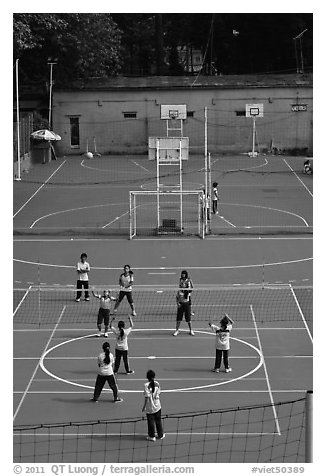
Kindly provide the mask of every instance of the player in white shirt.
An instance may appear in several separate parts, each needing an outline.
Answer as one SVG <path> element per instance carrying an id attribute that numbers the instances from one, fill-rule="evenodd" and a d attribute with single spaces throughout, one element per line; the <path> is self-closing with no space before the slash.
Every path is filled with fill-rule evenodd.
<path id="1" fill-rule="evenodd" d="M 80 260 L 77 264 L 77 289 L 76 302 L 80 302 L 80 300 L 82 293 L 82 288 L 84 288 L 85 296 L 85 301 L 89 301 L 89 294 L 88 290 L 89 286 L 89 279 L 88 274 L 90 270 L 90 266 L 88 262 L 86 261 L 87 259 L 87 255 L 86 253 L 82 253 L 80 259 Z"/>
<path id="2" fill-rule="evenodd" d="M 223 361 L 225 368 L 225 372 L 233 371 L 229 365 L 230 336 L 230 332 L 231 332 L 234 321 L 225 313 L 224 316 L 221 320 L 219 326 L 209 322 L 209 325 L 216 334 L 216 352 L 214 369 L 211 371 L 218 373 L 220 370 L 221 361 L 223 355 Z"/>
<path id="3" fill-rule="evenodd" d="M 125 321 L 118 321 L 118 329 L 112 326 L 113 320 L 115 319 L 114 316 L 110 324 L 110 327 L 114 334 L 116 338 L 115 358 L 114 373 L 117 373 L 119 369 L 121 358 L 123 358 L 126 374 L 130 374 L 134 373 L 134 370 L 130 370 L 129 366 L 128 355 L 128 337 L 133 327 L 133 322 L 131 316 L 128 316 L 130 327 L 125 330 Z"/>
<path id="4" fill-rule="evenodd" d="M 113 312 L 116 313 L 119 306 L 124 297 L 126 297 L 130 306 L 132 312 L 132 316 L 136 316 L 135 308 L 134 306 L 132 294 L 132 286 L 134 282 L 134 277 L 130 265 L 124 265 L 124 272 L 120 275 L 119 280 L 120 290 L 118 298 L 114 308 Z"/>
<path id="5" fill-rule="evenodd" d="M 104 290 L 101 295 L 96 293 L 92 289 L 92 293 L 94 297 L 99 299 L 100 305 L 98 312 L 97 323 L 97 327 L 99 331 L 98 337 L 102 336 L 101 335 L 102 322 L 104 321 L 104 337 L 108 337 L 109 322 L 110 314 L 111 302 L 116 300 L 116 298 L 110 295 L 110 290 Z"/>
<path id="6" fill-rule="evenodd" d="M 116 381 L 115 376 L 113 370 L 114 358 L 110 350 L 110 346 L 109 342 L 104 342 L 102 348 L 103 352 L 99 354 L 98 359 L 98 373 L 95 385 L 93 398 L 90 401 L 97 402 L 103 388 L 107 381 L 113 392 L 114 398 L 114 402 L 120 402 L 124 401 L 118 396 L 118 390 Z"/>
<path id="7" fill-rule="evenodd" d="M 213 185 L 212 203 L 212 210 L 213 214 L 218 214 L 218 203 L 219 199 L 218 184 L 217 182 L 214 182 Z"/>
<path id="8" fill-rule="evenodd" d="M 165 435 L 163 431 L 161 416 L 160 388 L 160 384 L 155 379 L 155 372 L 152 370 L 148 370 L 146 376 L 147 376 L 148 382 L 144 384 L 144 395 L 145 399 L 142 411 L 146 411 L 147 420 L 148 426 L 148 433 L 147 440 L 152 441 L 156 441 L 155 430 L 156 428 L 157 435 L 157 439 L 163 439 Z"/>

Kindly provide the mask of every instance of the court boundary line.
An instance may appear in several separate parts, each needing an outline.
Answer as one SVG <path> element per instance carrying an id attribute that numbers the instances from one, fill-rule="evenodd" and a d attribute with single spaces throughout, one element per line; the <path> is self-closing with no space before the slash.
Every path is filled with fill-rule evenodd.
<path id="1" fill-rule="evenodd" d="M 49 181 L 61 167 L 65 164 L 67 159 L 65 159 L 59 166 L 46 180 L 34 193 L 19 209 L 13 216 L 14 219 L 18 214 L 36 195 Z"/>
<path id="2" fill-rule="evenodd" d="M 128 208 L 127 211 L 123 211 L 122 214 L 110 221 L 109 224 L 111 224 L 129 213 L 129 209 L 126 202 L 121 202 L 117 203 L 112 203 L 91 205 L 55 211 L 39 217 L 35 220 L 29 228 L 32 229 L 36 223 L 46 218 L 57 215 L 63 214 L 69 212 L 73 212 L 84 209 L 89 209 L 105 207 L 110 207 L 116 205 L 122 205 Z M 309 225 L 305 219 L 305 218 L 300 215 L 290 211 L 272 207 L 242 203 L 238 203 L 220 202 L 221 205 L 252 208 L 272 211 L 293 216 L 300 220 L 304 223 L 305 227 L 309 227 Z M 217 215 L 217 218 L 221 218 L 235 228 L 262 228 L 261 225 L 256 225 L 238 226 L 231 223 L 221 215 Z M 300 227 L 300 225 L 277 225 L 278 228 L 293 228 Z M 33 197 L 41 188 L 45 186 L 47 182 L 45 182 L 23 206 L 14 216 L 15 217 L 18 213 Z M 153 201 L 145 204 L 139 204 L 136 208 L 146 207 L 157 203 Z M 274 228 L 274 225 L 266 225 L 265 228 L 272 227 Z M 107 224 L 98 228 L 102 229 L 108 226 Z M 48 181 L 53 176 L 51 176 L 46 180 Z M 174 204 L 179 202 L 170 202 Z M 60 168 L 64 164 L 61 164 Z"/>
<path id="3" fill-rule="evenodd" d="M 258 348 L 248 342 L 242 340 L 234 337 L 230 339 L 232 339 L 237 341 L 247 346 L 256 351 L 259 357 L 259 362 L 256 367 L 250 370 L 246 373 L 238 377 L 232 378 L 228 380 L 222 380 L 215 383 L 202 386 L 181 388 L 165 390 L 161 393 L 170 393 L 179 392 L 187 390 L 193 390 L 203 388 L 207 388 L 225 385 L 229 383 L 244 379 L 246 377 L 256 372 L 263 364 L 263 356 Z M 70 381 L 62 378 L 52 372 L 49 371 L 45 365 L 44 361 L 47 357 L 47 354 L 57 348 L 69 343 L 87 338 L 91 336 L 95 336 L 97 334 L 90 334 L 92 335 L 81 336 L 62 342 L 56 345 L 49 349 L 41 356 L 40 363 L 40 368 L 48 375 L 54 379 L 61 382 L 77 387 L 85 388 L 94 389 L 94 386 L 85 385 Z M 143 393 L 143 390 L 135 390 L 119 389 L 120 392 L 125 393 Z M 199 331 L 199 332 L 209 334 L 213 334 L 208 331 Z M 154 329 L 157 330 L 167 330 L 172 331 L 175 329 Z M 134 331 L 138 331 L 136 328 Z"/>
<path id="4" fill-rule="evenodd" d="M 15 421 L 15 419 L 19 411 L 32 384 L 34 378 L 39 367 L 43 356 L 47 349 L 58 326 L 64 314 L 66 308 L 66 304 L 62 310 L 60 314 L 57 322 L 54 328 L 53 329 L 44 349 L 37 364 L 29 381 L 26 387 L 22 397 L 17 407 L 13 417 L 13 421 Z"/>
<path id="5" fill-rule="evenodd" d="M 309 189 L 304 183 L 293 169 L 289 164 L 285 158 L 283 158 L 284 163 L 285 162 L 289 169 L 290 169 L 297 179 L 303 186 L 312 198 L 313 198 L 313 194 L 312 193 Z"/>
<path id="6" fill-rule="evenodd" d="M 295 294 L 291 283 L 290 282 L 289 286 L 292 295 L 297 306 L 301 317 L 306 330 L 310 339 L 312 344 L 313 344 L 313 339 L 308 326 L 303 312 L 297 298 Z"/>
<path id="7" fill-rule="evenodd" d="M 263 358 L 263 367 L 265 372 L 268 391 L 270 399 L 273 409 L 274 417 L 278 434 L 281 435 L 281 433 L 277 414 L 275 408 L 275 406 L 273 396 L 271 389 L 269 377 L 265 361 L 265 358 L 263 353 L 262 346 L 255 317 L 254 309 L 253 308 L 252 304 L 250 304 L 250 309 L 252 316 L 255 329 L 258 342 L 258 347 L 259 345 L 260 352 Z"/>
<path id="8" fill-rule="evenodd" d="M 13 315 L 13 319 L 14 319 L 17 312 L 20 308 L 23 302 L 27 296 L 32 286 L 33 285 L 30 285 L 27 290 L 26 290 L 24 295 L 18 304 L 14 311 Z"/>

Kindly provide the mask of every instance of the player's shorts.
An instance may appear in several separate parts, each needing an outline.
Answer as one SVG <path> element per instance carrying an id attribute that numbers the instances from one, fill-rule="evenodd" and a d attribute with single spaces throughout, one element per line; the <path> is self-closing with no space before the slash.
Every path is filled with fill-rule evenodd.
<path id="1" fill-rule="evenodd" d="M 192 321 L 191 320 L 191 306 L 190 302 L 185 302 L 187 303 L 181 303 L 181 304 L 178 308 L 177 312 L 177 316 L 176 320 L 179 321 L 180 321 L 183 319 L 183 315 L 185 317 L 185 321 L 188 322 Z"/>
<path id="2" fill-rule="evenodd" d="M 107 326 L 109 325 L 109 321 L 110 311 L 109 309 L 100 308 L 98 312 L 97 324 L 100 325 L 104 320 L 104 325 Z"/>
<path id="3" fill-rule="evenodd" d="M 120 291 L 118 297 L 118 302 L 120 303 L 126 295 L 129 305 L 133 304 L 132 292 L 130 291 Z"/>

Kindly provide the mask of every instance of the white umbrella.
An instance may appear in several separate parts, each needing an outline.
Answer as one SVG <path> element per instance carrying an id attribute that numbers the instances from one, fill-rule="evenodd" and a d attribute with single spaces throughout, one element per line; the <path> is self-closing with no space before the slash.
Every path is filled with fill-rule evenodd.
<path id="1" fill-rule="evenodd" d="M 31 132 L 31 137 L 38 140 L 57 141 L 61 140 L 61 137 L 57 134 L 52 131 L 46 130 L 48 129 L 42 129 L 44 130 L 39 130 L 32 133 Z"/>

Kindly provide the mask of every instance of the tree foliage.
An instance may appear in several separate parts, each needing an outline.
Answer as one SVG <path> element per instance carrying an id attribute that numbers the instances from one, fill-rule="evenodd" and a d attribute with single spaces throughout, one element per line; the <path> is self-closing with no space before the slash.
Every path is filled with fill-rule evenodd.
<path id="1" fill-rule="evenodd" d="M 179 53 L 181 49 L 191 51 L 200 49 L 202 58 L 202 74 L 237 74 L 283 72 L 295 72 L 298 65 L 298 55 L 302 53 L 306 70 L 312 70 L 312 47 L 313 29 L 311 13 L 213 13 L 122 13 L 118 14 L 92 13 L 45 13 L 30 14 L 14 14 L 13 32 L 14 36 L 14 58 L 20 58 L 20 70 L 23 78 L 45 85 L 49 74 L 48 59 L 57 63 L 54 69 L 54 77 L 56 84 L 67 85 L 77 79 L 86 79 L 92 77 L 105 77 L 118 74 L 133 75 L 178 75 L 190 73 L 181 64 Z M 306 29 L 308 29 L 301 41 L 297 43 L 292 39 Z"/>
<path id="2" fill-rule="evenodd" d="M 48 61 L 56 62 L 55 73 L 55 81 L 60 84 L 67 84 L 73 80 L 90 77 L 115 75 L 120 71 L 121 65 L 121 33 L 109 14 L 85 14 L 74 13 L 70 14 L 14 14 L 14 57 L 20 59 L 20 66 L 23 75 L 31 81 L 39 81 L 42 77 L 44 81 L 48 76 Z"/>

